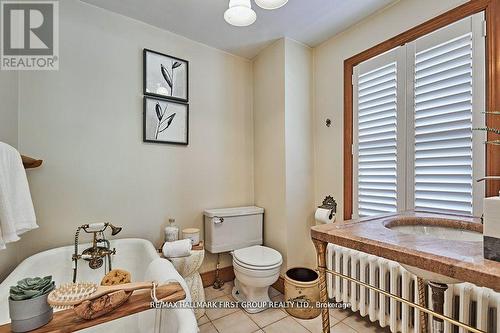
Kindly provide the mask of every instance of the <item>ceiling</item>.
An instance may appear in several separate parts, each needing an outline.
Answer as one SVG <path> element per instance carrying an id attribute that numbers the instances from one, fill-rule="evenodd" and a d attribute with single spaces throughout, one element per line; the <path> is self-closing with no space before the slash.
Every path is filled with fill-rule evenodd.
<path id="1" fill-rule="evenodd" d="M 150 0 L 146 2 L 142 0 L 80 0 L 85 2 L 132 18 L 175 33 L 222 50 L 250 59 L 257 55 L 265 46 L 282 37 L 287 37 L 313 47 L 319 44 L 373 13 L 398 0 L 291 0 L 282 8 L 270 11 L 259 8 L 252 0 L 252 7 L 257 13 L 257 21 L 249 27 L 234 27 L 226 23 L 223 18 L 224 11 L 228 8 L 229 0 Z"/>

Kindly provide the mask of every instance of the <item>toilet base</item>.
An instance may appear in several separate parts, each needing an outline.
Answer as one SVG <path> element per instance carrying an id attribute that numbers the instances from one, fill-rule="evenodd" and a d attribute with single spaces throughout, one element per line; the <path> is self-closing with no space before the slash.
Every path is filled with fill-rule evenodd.
<path id="1" fill-rule="evenodd" d="M 268 294 L 269 286 L 265 287 L 250 287 L 246 286 L 238 281 L 238 279 L 234 279 L 234 286 L 232 290 L 232 295 L 235 300 L 242 303 L 241 306 L 246 312 L 251 313 L 256 313 L 261 312 L 265 310 L 269 307 L 270 298 Z M 259 303 L 257 304 L 243 304 L 248 302 L 253 303 Z M 259 305 L 257 307 L 251 305 Z"/>

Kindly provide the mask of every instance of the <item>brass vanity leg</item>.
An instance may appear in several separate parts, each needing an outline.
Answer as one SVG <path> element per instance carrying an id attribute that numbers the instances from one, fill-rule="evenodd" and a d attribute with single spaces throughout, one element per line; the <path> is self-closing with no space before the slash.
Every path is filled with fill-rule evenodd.
<path id="1" fill-rule="evenodd" d="M 322 304 L 321 312 L 322 318 L 322 333 L 330 333 L 329 309 L 326 305 L 328 304 L 328 299 L 326 277 L 326 251 L 327 243 L 313 238 L 313 242 L 316 249 L 317 257 L 317 262 L 319 274 L 320 303 Z"/>
<path id="2" fill-rule="evenodd" d="M 418 304 L 424 307 L 426 307 L 426 290 L 427 286 L 423 278 L 417 277 L 418 293 Z M 428 333 L 428 327 L 427 314 L 421 311 L 419 313 L 420 328 L 420 332 L 417 333 Z"/>

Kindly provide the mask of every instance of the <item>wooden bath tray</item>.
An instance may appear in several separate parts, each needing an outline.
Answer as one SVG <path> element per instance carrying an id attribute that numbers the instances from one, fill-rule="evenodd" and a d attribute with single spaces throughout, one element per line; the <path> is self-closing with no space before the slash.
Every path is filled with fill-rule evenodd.
<path id="1" fill-rule="evenodd" d="M 135 291 L 130 298 L 123 305 L 111 312 L 98 318 L 91 320 L 85 320 L 77 317 L 72 309 L 55 312 L 52 320 L 44 326 L 29 332 L 36 333 L 68 333 L 91 327 L 134 314 L 151 309 L 150 305 L 151 301 L 150 290 Z M 167 302 L 176 302 L 185 299 L 186 296 L 184 291 L 179 283 L 171 283 L 161 293 L 157 291 L 157 299 Z M 0 333 L 11 333 L 10 324 L 0 325 Z"/>

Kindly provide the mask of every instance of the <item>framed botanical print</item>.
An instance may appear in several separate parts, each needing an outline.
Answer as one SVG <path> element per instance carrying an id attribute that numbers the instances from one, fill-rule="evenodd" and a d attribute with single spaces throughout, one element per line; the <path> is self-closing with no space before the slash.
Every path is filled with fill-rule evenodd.
<path id="1" fill-rule="evenodd" d="M 144 96 L 143 127 L 143 142 L 166 143 L 184 145 L 188 145 L 189 135 L 189 105 L 181 102 L 163 99 L 155 97 Z"/>
<path id="2" fill-rule="evenodd" d="M 189 92 L 189 61 L 171 56 L 147 49 L 144 49 L 143 53 L 144 79 L 143 85 L 144 95 L 152 96 L 174 100 L 188 102 Z"/>

